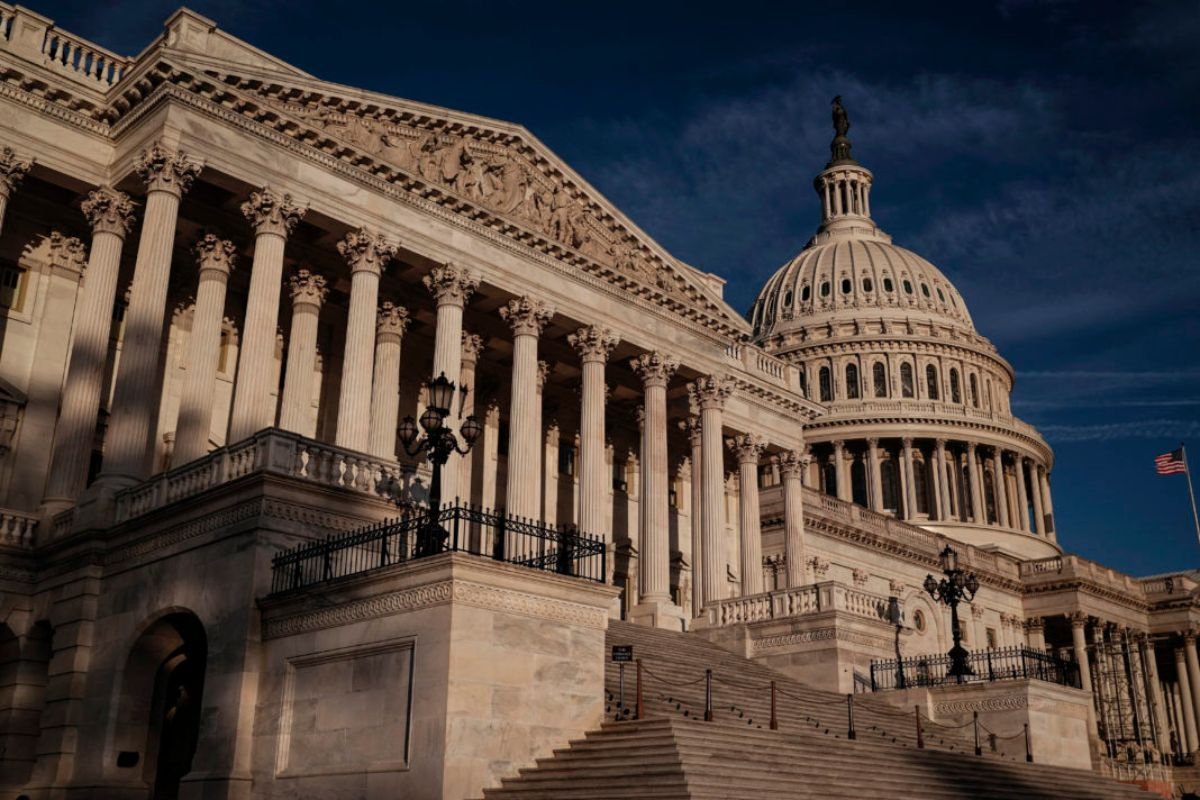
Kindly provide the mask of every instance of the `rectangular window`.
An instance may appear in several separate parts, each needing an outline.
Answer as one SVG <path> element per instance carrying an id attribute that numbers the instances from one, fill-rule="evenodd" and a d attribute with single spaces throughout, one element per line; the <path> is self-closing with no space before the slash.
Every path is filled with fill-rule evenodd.
<path id="1" fill-rule="evenodd" d="M 573 445 L 560 444 L 558 455 L 558 470 L 560 474 L 571 476 L 575 476 L 575 449 Z"/>
<path id="2" fill-rule="evenodd" d="M 15 264 L 9 263 L 0 263 L 0 308 L 6 308 L 18 312 L 23 309 L 25 289 L 27 282 L 27 273 L 25 269 Z"/>
<path id="3" fill-rule="evenodd" d="M 997 640 L 996 629 L 989 627 L 986 631 L 987 649 L 995 649 Z"/>

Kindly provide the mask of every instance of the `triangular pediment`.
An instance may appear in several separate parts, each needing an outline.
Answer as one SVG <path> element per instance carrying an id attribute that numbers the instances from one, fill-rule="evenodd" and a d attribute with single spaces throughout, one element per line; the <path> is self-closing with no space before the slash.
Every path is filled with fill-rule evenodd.
<path id="1" fill-rule="evenodd" d="M 434 201 L 464 217 L 620 286 L 626 291 L 733 338 L 742 339 L 750 332 L 745 319 L 721 299 L 714 279 L 672 257 L 523 127 L 325 82 L 305 76 L 226 62 L 201 53 L 162 48 L 155 68 L 142 74 L 171 81 L 313 148 L 356 167 L 373 180 L 382 180 L 424 199 Z M 138 103 L 117 103 L 119 117 Z"/>

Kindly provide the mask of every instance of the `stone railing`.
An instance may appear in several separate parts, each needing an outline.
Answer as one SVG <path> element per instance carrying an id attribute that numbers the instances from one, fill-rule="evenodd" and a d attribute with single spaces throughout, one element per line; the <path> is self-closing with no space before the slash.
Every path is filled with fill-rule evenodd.
<path id="1" fill-rule="evenodd" d="M 38 520 L 36 516 L 23 512 L 7 509 L 0 509 L 0 546 L 11 547 L 23 549 L 32 549 L 35 542 L 35 530 L 38 524 Z"/>
<path id="2" fill-rule="evenodd" d="M 800 385 L 798 369 L 784 360 L 769 354 L 755 346 L 744 344 L 731 344 L 726 346 L 725 353 L 731 359 L 737 362 L 750 374 L 765 379 L 769 382 L 786 388 L 803 395 L 803 389 Z"/>
<path id="3" fill-rule="evenodd" d="M 836 610 L 876 621 L 888 621 L 889 598 L 830 581 L 793 588 L 777 590 L 749 596 L 719 600 L 706 606 L 705 611 L 709 625 L 716 627 L 797 617 L 825 611 Z"/>
<path id="4" fill-rule="evenodd" d="M 1184 573 L 1176 573 L 1168 575 L 1161 575 L 1150 578 L 1145 578 L 1140 580 L 1144 592 L 1148 595 L 1158 594 L 1177 595 L 1190 594 L 1199 585 L 1191 575 Z"/>
<path id="5" fill-rule="evenodd" d="M 399 496 L 402 486 L 402 471 L 398 462 L 373 458 L 363 453 L 311 440 L 296 434 L 275 429 L 266 429 L 243 441 L 216 450 L 202 458 L 163 473 L 119 493 L 116 498 L 116 522 L 123 522 L 253 473 L 267 473 L 297 478 L 317 484 L 351 490 L 372 497 L 393 501 Z"/>
<path id="6" fill-rule="evenodd" d="M 22 7 L 0 3 L 0 50 L 11 51 L 29 60 L 60 72 L 75 80 L 103 91 L 120 80 L 132 64 L 131 60 L 55 27 L 52 21 Z"/>
<path id="7" fill-rule="evenodd" d="M 838 400 L 828 404 L 832 418 L 868 416 L 874 414 L 901 414 L 918 417 L 949 417 L 983 421 L 1004 426 L 1035 439 L 1039 442 L 1043 441 L 1036 428 L 1009 414 L 974 408 L 967 404 L 959 404 L 941 401 L 906 399 L 880 399 Z"/>
<path id="8" fill-rule="evenodd" d="M 1138 597 L 1143 596 L 1145 589 L 1141 581 L 1095 562 L 1075 555 L 1066 555 L 1020 563 L 1020 576 L 1028 582 L 1036 582 L 1043 578 L 1088 580 L 1096 584 Z"/>

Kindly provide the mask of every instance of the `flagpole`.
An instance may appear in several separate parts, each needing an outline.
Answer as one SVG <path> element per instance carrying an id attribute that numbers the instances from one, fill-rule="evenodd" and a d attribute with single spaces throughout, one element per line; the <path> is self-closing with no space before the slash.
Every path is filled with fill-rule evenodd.
<path id="1" fill-rule="evenodd" d="M 1189 492 L 1193 515 L 1198 541 L 1200 541 L 1200 514 L 1197 513 L 1197 505 L 1186 454 L 1186 448 L 1182 442 L 1180 449 L 1182 455 Z"/>

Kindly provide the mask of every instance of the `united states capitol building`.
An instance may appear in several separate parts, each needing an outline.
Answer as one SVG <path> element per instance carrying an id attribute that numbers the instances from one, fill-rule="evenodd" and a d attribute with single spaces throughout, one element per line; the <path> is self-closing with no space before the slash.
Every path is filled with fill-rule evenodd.
<path id="1" fill-rule="evenodd" d="M 1052 498 L 1054 454 L 1037 430 L 1012 415 L 1013 368 L 973 324 L 967 301 L 937 267 L 894 242 L 870 213 L 875 177 L 852 152 L 846 111 L 835 101 L 831 154 L 812 153 L 815 232 L 806 247 L 773 275 L 746 316 L 722 299 L 723 278 L 677 260 L 522 126 L 324 82 L 222 31 L 215 22 L 181 8 L 134 58 L 80 39 L 31 9 L 0 5 L 0 798 L 430 798 L 1137 797 L 1168 796 L 1198 784 L 1200 582 L 1192 571 L 1138 578 L 1063 551 Z M 966 671 L 946 654 L 955 644 L 955 617 Z M 627 666 L 614 662 L 613 647 L 633 646 Z"/>

